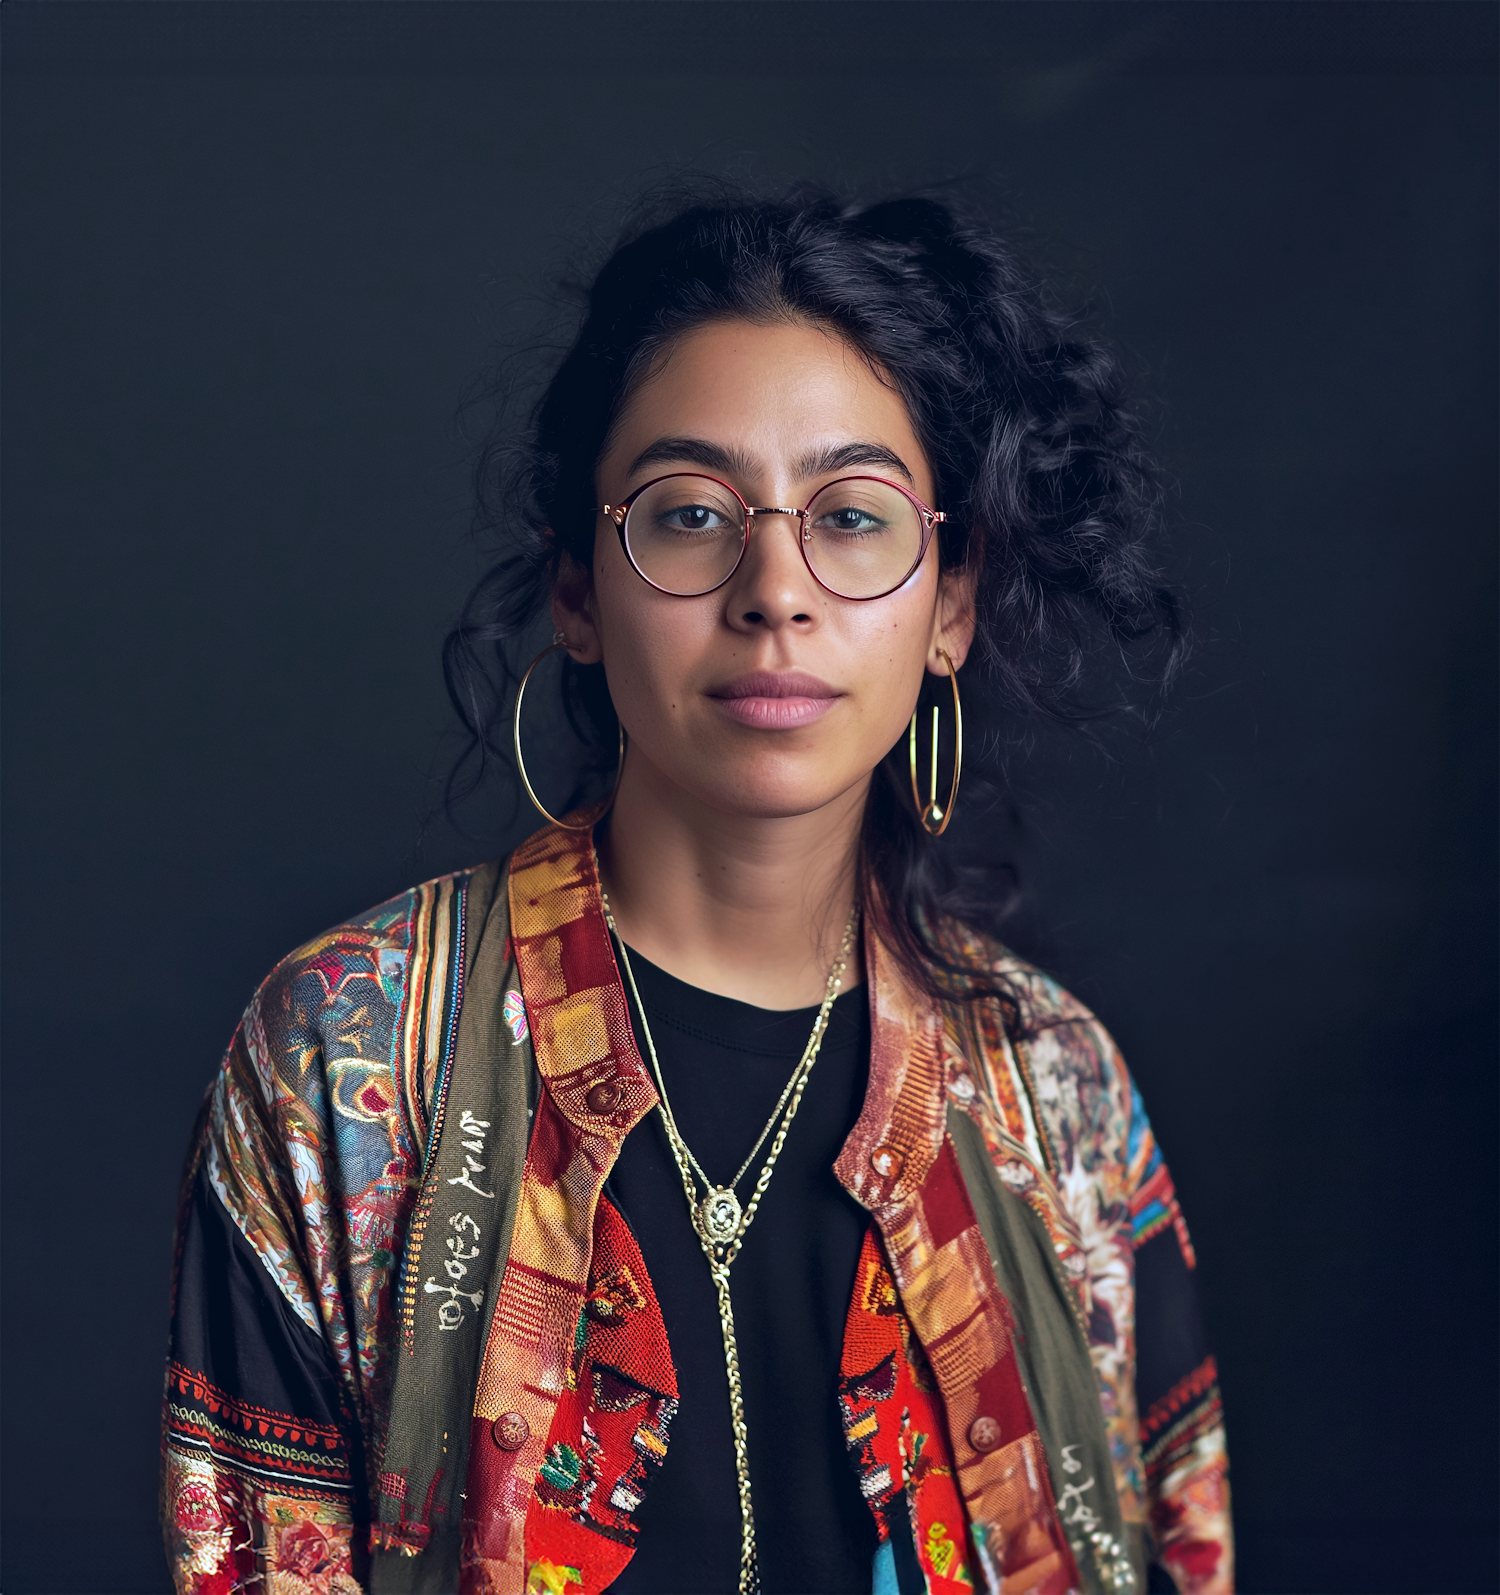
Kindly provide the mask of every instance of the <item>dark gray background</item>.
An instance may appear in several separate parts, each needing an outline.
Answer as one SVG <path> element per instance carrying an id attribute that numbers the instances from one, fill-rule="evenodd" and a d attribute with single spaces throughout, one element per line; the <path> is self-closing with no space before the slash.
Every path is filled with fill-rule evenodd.
<path id="1" fill-rule="evenodd" d="M 639 187 L 687 169 L 768 182 L 809 175 L 858 191 L 973 175 L 1125 346 L 1157 408 L 1161 455 L 1178 482 L 1174 563 L 1196 599 L 1203 643 L 1175 713 L 1153 739 L 1115 739 L 1111 758 L 1048 736 L 1017 774 L 1036 947 L 1118 1033 L 1142 1085 L 1193 1225 L 1227 1407 L 1244 1591 L 1495 1590 L 1495 10 L 1487 5 L 11 4 L 5 22 L 5 272 L 7 1593 L 161 1591 L 166 1581 L 152 1516 L 174 1183 L 197 1100 L 254 984 L 289 947 L 344 915 L 503 843 L 419 828 L 449 725 L 436 651 L 478 559 L 467 539 L 469 449 L 454 415 L 501 345 L 536 325 L 548 273 L 608 233 Z"/>

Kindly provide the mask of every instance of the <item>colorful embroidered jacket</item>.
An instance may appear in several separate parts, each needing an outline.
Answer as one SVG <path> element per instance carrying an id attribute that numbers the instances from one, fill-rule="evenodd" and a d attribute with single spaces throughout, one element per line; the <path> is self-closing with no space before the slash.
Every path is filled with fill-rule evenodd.
<path id="1" fill-rule="evenodd" d="M 311 942 L 280 964 L 251 1002 L 208 1099 L 183 1193 L 164 1417 L 163 1523 L 177 1590 L 217 1595 L 248 1587 L 279 1595 L 389 1589 L 575 1595 L 606 1590 L 632 1553 L 636 1511 L 668 1449 L 679 1393 L 660 1313 L 638 1249 L 602 1190 L 623 1139 L 654 1105 L 604 923 L 588 834 L 546 828 L 504 862 L 428 883 Z M 838 1401 L 857 1478 L 883 1539 L 872 1582 L 893 1589 L 892 1554 L 931 1592 L 1144 1590 L 1147 1557 L 1183 1590 L 1218 1595 L 1233 1588 L 1226 1463 L 1215 1371 L 1195 1312 L 1192 1248 L 1165 1163 L 1123 1061 L 1097 1019 L 1037 970 L 954 926 L 954 947 L 1003 976 L 1023 1016 L 1015 1042 L 994 1000 L 941 1004 L 911 990 L 875 936 L 865 933 L 873 1034 L 866 1103 L 834 1172 L 872 1217 L 849 1309 Z"/>

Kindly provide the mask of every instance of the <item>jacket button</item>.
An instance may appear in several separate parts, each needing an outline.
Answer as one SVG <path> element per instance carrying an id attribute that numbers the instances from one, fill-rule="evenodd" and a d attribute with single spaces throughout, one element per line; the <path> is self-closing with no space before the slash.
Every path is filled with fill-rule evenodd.
<path id="1" fill-rule="evenodd" d="M 970 1425 L 967 1432 L 970 1445 L 977 1453 L 987 1453 L 999 1447 L 1002 1438 L 1000 1425 L 992 1416 L 980 1415 Z"/>
<path id="2" fill-rule="evenodd" d="M 904 1158 L 896 1148 L 887 1144 L 882 1144 L 876 1148 L 870 1157 L 870 1164 L 876 1173 L 886 1178 L 893 1179 L 899 1176 L 904 1165 Z"/>
<path id="3" fill-rule="evenodd" d="M 529 1437 L 530 1432 L 528 1422 L 517 1412 L 507 1412 L 495 1419 L 491 1427 L 492 1438 L 496 1446 L 504 1450 L 511 1451 L 519 1449 Z"/>
<path id="4" fill-rule="evenodd" d="M 596 1116 L 606 1116 L 614 1112 L 619 1106 L 625 1094 L 624 1088 L 617 1079 L 612 1078 L 600 1081 L 589 1089 L 585 1099 L 588 1110 Z"/>

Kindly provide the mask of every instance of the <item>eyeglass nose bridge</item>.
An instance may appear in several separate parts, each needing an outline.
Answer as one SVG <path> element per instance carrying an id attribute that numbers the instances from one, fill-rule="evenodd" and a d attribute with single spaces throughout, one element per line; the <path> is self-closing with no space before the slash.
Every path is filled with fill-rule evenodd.
<path id="1" fill-rule="evenodd" d="M 747 540 L 753 516 L 782 515 L 798 518 L 799 524 L 800 540 L 805 543 L 812 539 L 807 524 L 807 510 L 789 507 L 759 506 L 745 506 Z"/>

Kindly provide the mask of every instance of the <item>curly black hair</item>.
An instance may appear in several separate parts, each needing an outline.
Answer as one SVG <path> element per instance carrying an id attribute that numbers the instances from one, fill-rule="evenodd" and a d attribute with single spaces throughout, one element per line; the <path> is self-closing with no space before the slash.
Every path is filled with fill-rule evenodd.
<path id="1" fill-rule="evenodd" d="M 546 608 L 562 552 L 590 568 L 596 528 L 594 469 L 626 397 L 672 339 L 711 320 L 803 321 L 831 329 L 860 351 L 904 398 L 935 475 L 938 504 L 948 513 L 938 541 L 943 569 L 976 573 L 977 643 L 963 674 L 980 674 L 1010 716 L 1085 721 L 1100 708 L 1083 700 L 1089 663 L 1110 645 L 1137 685 L 1164 686 L 1184 656 L 1182 605 L 1150 554 L 1163 497 L 1114 353 L 1063 310 L 1005 240 L 948 201 L 919 195 L 859 206 L 802 192 L 782 201 L 719 195 L 635 228 L 597 271 L 576 338 L 539 398 L 520 447 L 493 444 L 479 464 L 480 523 L 502 537 L 500 556 L 476 585 L 444 647 L 447 688 L 469 736 L 454 778 L 474 784 L 492 755 L 506 756 L 505 711 L 516 668 L 506 649 Z M 958 865 L 923 829 L 912 806 L 903 740 L 882 763 L 870 790 L 861 841 L 864 896 L 910 976 L 937 993 L 969 978 L 944 951 L 946 916 L 993 933 L 1005 895 L 993 870 Z M 617 729 L 600 668 L 568 664 L 566 699 L 575 724 L 599 750 L 599 767 L 612 765 Z"/>

